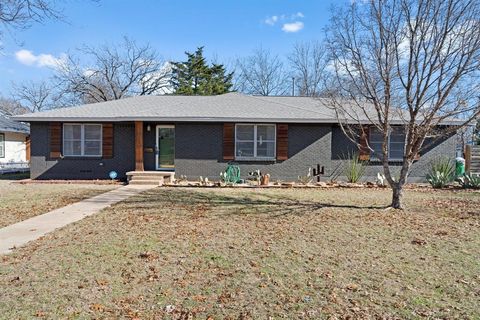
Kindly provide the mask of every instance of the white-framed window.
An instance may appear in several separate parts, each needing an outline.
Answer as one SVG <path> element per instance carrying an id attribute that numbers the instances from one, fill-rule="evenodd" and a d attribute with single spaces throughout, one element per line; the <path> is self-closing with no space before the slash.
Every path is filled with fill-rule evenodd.
<path id="1" fill-rule="evenodd" d="M 268 160 L 275 159 L 276 149 L 276 124 L 236 124 L 235 129 L 235 158 L 240 160 L 245 159 L 245 160 L 252 159 L 264 159 Z"/>
<path id="2" fill-rule="evenodd" d="M 97 157 L 102 155 L 102 124 L 63 124 L 63 156 L 87 156 Z"/>
<path id="3" fill-rule="evenodd" d="M 389 133 L 388 138 L 388 153 L 389 161 L 402 161 L 404 153 L 405 145 L 405 135 L 403 127 L 392 127 Z M 369 134 L 369 145 L 373 150 L 371 154 L 371 158 L 377 160 L 381 159 L 382 155 L 383 133 L 377 127 L 371 127 Z"/>
<path id="4" fill-rule="evenodd" d="M 5 158 L 5 135 L 2 133 L 0 133 L 0 158 Z"/>

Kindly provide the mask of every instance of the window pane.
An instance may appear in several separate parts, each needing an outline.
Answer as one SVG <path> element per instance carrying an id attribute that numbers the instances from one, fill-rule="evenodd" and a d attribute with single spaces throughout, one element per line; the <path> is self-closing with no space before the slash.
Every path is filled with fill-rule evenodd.
<path id="1" fill-rule="evenodd" d="M 85 139 L 88 140 L 100 140 L 101 138 L 101 130 L 102 126 L 100 125 L 86 125 L 84 126 L 85 134 Z"/>
<path id="2" fill-rule="evenodd" d="M 404 151 L 402 150 L 394 150 L 393 147 L 390 151 L 390 159 L 403 159 L 403 155 Z"/>
<path id="3" fill-rule="evenodd" d="M 254 138 L 254 126 L 252 125 L 237 125 L 236 130 L 236 139 L 239 140 L 253 140 Z"/>
<path id="4" fill-rule="evenodd" d="M 69 140 L 71 141 L 65 141 L 64 144 L 64 155 L 70 156 L 75 155 L 81 156 L 81 141 L 73 141 Z"/>
<path id="5" fill-rule="evenodd" d="M 275 126 L 273 125 L 261 125 L 257 126 L 257 139 L 258 141 L 265 140 L 275 140 Z"/>
<path id="6" fill-rule="evenodd" d="M 81 138 L 81 125 L 75 125 L 68 124 L 64 125 L 64 138 L 67 139 L 72 140 L 72 139 L 76 140 L 80 140 Z"/>
<path id="7" fill-rule="evenodd" d="M 372 154 L 371 152 L 372 157 L 377 158 L 377 159 L 381 158 L 382 152 L 382 142 L 370 142 L 370 146 L 373 150 Z"/>
<path id="8" fill-rule="evenodd" d="M 273 142 L 263 142 L 261 145 L 259 141 L 257 144 L 257 157 L 265 157 L 274 158 L 275 156 L 274 152 L 275 150 L 275 143 Z"/>
<path id="9" fill-rule="evenodd" d="M 84 150 L 84 154 L 87 155 L 100 155 L 101 153 L 101 142 L 99 141 L 85 141 Z"/>
<path id="10" fill-rule="evenodd" d="M 5 157 L 5 152 L 4 150 L 5 146 L 4 135 L 2 134 L 0 134 L 0 157 L 3 158 Z"/>
<path id="11" fill-rule="evenodd" d="M 236 156 L 241 157 L 253 157 L 254 155 L 254 143 L 252 142 L 237 142 L 236 145 Z"/>

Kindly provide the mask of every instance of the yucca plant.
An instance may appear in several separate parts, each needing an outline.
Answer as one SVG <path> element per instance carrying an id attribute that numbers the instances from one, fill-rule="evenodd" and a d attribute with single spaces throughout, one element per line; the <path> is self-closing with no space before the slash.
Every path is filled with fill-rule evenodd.
<path id="1" fill-rule="evenodd" d="M 466 189 L 480 189 L 480 175 L 478 174 L 467 173 L 457 179 L 457 181 L 460 185 L 461 186 Z"/>
<path id="2" fill-rule="evenodd" d="M 344 155 L 343 159 L 346 163 L 344 170 L 344 173 L 347 178 L 347 181 L 351 183 L 357 183 L 364 176 L 365 172 L 368 162 L 360 160 L 359 153 L 354 153 L 352 154 L 348 153 L 346 157 Z"/>
<path id="3" fill-rule="evenodd" d="M 454 180 L 455 167 L 453 161 L 447 158 L 438 158 L 431 162 L 429 170 L 426 177 L 428 182 L 430 183 L 433 188 L 443 188 Z"/>

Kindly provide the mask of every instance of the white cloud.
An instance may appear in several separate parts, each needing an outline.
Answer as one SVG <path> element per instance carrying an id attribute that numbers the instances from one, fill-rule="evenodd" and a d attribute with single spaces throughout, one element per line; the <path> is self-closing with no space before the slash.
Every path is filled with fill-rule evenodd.
<path id="1" fill-rule="evenodd" d="M 50 54 L 43 54 L 35 55 L 32 51 L 23 49 L 15 52 L 15 56 L 16 60 L 25 65 L 31 66 L 44 67 L 50 67 L 55 68 L 65 63 L 66 59 L 66 55 L 61 53 L 60 57 L 56 57 Z"/>
<path id="2" fill-rule="evenodd" d="M 282 29 L 282 31 L 289 33 L 294 33 L 299 31 L 303 29 L 304 27 L 304 23 L 300 21 L 296 21 L 292 23 L 287 23 L 283 24 Z"/>
<path id="3" fill-rule="evenodd" d="M 302 12 L 295 12 L 297 13 L 289 14 L 274 15 L 267 17 L 264 21 L 264 23 L 270 26 L 274 26 L 278 23 L 282 23 L 282 31 L 291 33 L 301 31 L 304 27 L 304 22 L 298 21 L 305 17 Z"/>
<path id="4" fill-rule="evenodd" d="M 275 15 L 274 15 L 270 17 L 267 17 L 264 22 L 269 25 L 273 26 L 279 19 L 279 17 Z"/>

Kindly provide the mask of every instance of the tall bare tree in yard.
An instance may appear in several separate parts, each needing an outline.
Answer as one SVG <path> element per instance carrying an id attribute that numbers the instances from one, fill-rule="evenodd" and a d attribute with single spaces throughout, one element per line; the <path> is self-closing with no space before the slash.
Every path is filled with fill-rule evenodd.
<path id="1" fill-rule="evenodd" d="M 299 42 L 295 44 L 291 53 L 288 57 L 295 79 L 296 87 L 299 95 L 304 96 L 318 96 L 324 90 L 325 71 L 328 61 L 326 51 L 320 42 Z"/>
<path id="2" fill-rule="evenodd" d="M 21 29 L 28 28 L 33 22 L 42 22 L 49 18 L 57 19 L 61 17 L 61 11 L 57 7 L 57 1 L 53 0 L 0 0 L 0 24 L 3 29 Z"/>
<path id="3" fill-rule="evenodd" d="M 336 9 L 327 33 L 327 42 L 335 75 L 336 89 L 330 91 L 330 101 L 334 106 L 343 130 L 352 141 L 366 140 L 366 126 L 375 128 L 382 138 L 380 158 L 386 178 L 391 186 L 393 195 L 391 204 L 392 208 L 403 208 L 403 190 L 411 167 L 427 138 L 445 136 L 457 129 L 450 126 L 441 126 L 453 118 L 463 118 L 463 126 L 479 115 L 480 22 L 480 2 L 476 0 L 373 0 L 369 1 L 353 1 L 344 7 Z M 388 162 L 389 134 L 399 122 L 405 130 L 405 139 L 400 176 L 394 180 Z M 345 104 L 346 100 L 353 101 L 353 106 Z M 368 143 L 368 148 L 373 151 L 372 146 Z"/>
<path id="4" fill-rule="evenodd" d="M 14 90 L 12 95 L 15 102 L 30 112 L 38 112 L 50 109 L 70 105 L 64 103 L 64 97 L 63 93 L 59 91 L 55 84 L 51 82 L 44 81 L 36 82 L 31 81 L 19 84 L 13 84 L 12 89 Z"/>
<path id="5" fill-rule="evenodd" d="M 261 48 L 256 50 L 253 55 L 237 60 L 237 67 L 235 71 L 237 75 L 235 86 L 236 90 L 250 94 L 263 95 L 261 96 L 278 95 L 285 95 L 288 91 L 288 77 L 284 67 L 283 63 L 277 55 L 273 55 L 270 51 Z"/>
<path id="6" fill-rule="evenodd" d="M 89 103 L 120 99 L 129 96 L 145 95 L 166 93 L 169 89 L 170 69 L 169 65 L 159 58 L 157 52 L 148 45 L 139 46 L 133 41 L 126 38 L 120 45 L 111 46 L 105 45 L 98 48 L 88 47 L 83 48 L 80 52 L 85 60 L 91 60 L 91 65 L 82 64 L 77 58 L 70 56 L 67 62 L 60 66 L 56 75 L 56 80 L 65 90 L 74 94 L 84 103 Z"/>

